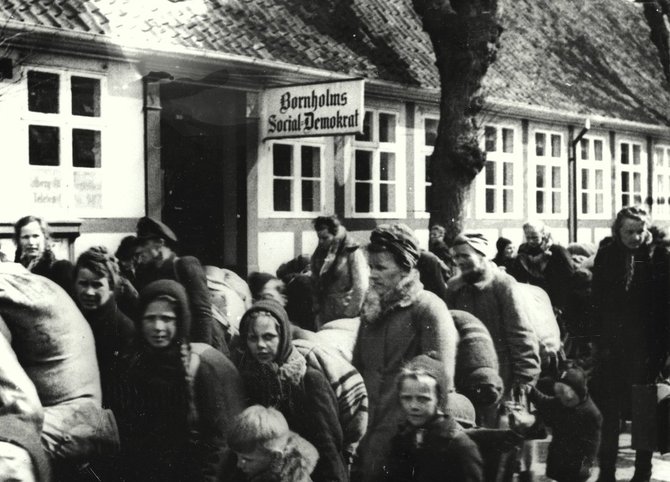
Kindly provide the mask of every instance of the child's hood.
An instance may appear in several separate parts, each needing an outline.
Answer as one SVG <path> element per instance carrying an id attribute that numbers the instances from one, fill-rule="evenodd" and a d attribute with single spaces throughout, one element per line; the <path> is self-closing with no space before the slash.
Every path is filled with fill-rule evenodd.
<path id="1" fill-rule="evenodd" d="M 310 476 L 316 466 L 319 456 L 317 451 L 313 445 L 297 434 L 292 432 L 289 437 L 284 452 L 283 462 L 281 467 L 280 480 L 284 481 L 307 482 L 311 481 Z"/>

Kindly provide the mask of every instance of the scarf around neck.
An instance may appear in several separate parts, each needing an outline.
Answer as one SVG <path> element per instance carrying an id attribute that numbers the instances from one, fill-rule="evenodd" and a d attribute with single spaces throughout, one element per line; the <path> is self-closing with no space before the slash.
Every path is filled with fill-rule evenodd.
<path id="1" fill-rule="evenodd" d="M 300 386 L 307 370 L 307 363 L 305 357 L 292 347 L 286 359 L 281 365 L 275 362 L 267 363 L 260 363 L 246 351 L 240 363 L 240 371 L 252 403 L 259 403 L 267 407 L 277 407 L 284 404 L 292 405 L 292 394 L 295 389 Z"/>
<path id="2" fill-rule="evenodd" d="M 419 293 L 423 290 L 423 285 L 420 280 L 419 272 L 413 268 L 398 284 L 389 291 L 381 295 L 375 292 L 372 287 L 369 288 L 362 306 L 360 318 L 363 323 L 372 324 L 377 323 L 382 321 L 388 313 L 397 308 L 410 306 L 414 301 Z"/>

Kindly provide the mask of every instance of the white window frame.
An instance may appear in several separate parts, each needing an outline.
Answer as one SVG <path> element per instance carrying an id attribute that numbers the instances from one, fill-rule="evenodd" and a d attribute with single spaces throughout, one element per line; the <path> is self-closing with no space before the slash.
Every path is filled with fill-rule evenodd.
<path id="1" fill-rule="evenodd" d="M 522 140 L 520 126 L 508 123 L 496 122 L 488 122 L 481 125 L 480 144 L 481 149 L 487 153 L 487 162 L 495 162 L 496 179 L 503 179 L 503 163 L 512 163 L 513 184 L 511 190 L 513 195 L 512 208 L 511 212 L 498 211 L 491 213 L 486 212 L 486 164 L 477 177 L 476 188 L 476 217 L 482 219 L 523 219 L 523 173 Z M 485 138 L 485 130 L 488 126 L 497 128 L 496 139 L 496 151 L 486 152 Z M 511 153 L 504 153 L 502 129 L 510 129 L 513 133 L 513 149 Z M 502 186 L 499 182 L 495 184 L 496 206 L 502 206 Z"/>
<path id="2" fill-rule="evenodd" d="M 259 217 L 268 218 L 312 218 L 326 212 L 330 212 L 326 186 L 326 182 L 332 182 L 332 177 L 328 176 L 328 167 L 332 164 L 327 160 L 332 159 L 332 143 L 322 136 L 313 138 L 293 138 L 270 140 L 263 143 L 263 153 L 259 173 Z M 281 177 L 292 180 L 291 195 L 291 211 L 274 211 L 274 167 L 273 149 L 276 144 L 290 145 L 292 150 L 291 176 Z M 301 174 L 300 151 L 303 146 L 318 148 L 320 152 L 320 176 L 316 178 L 303 178 Z M 318 210 L 312 211 L 302 211 L 302 181 L 305 179 L 313 180 L 318 179 L 320 183 L 320 205 Z"/>
<path id="3" fill-rule="evenodd" d="M 103 185 L 101 195 L 105 190 L 104 182 L 105 172 L 108 168 L 105 153 L 105 140 L 108 123 L 105 116 L 107 111 L 107 79 L 105 75 L 98 72 L 80 69 L 57 68 L 38 65 L 27 65 L 23 70 L 21 108 L 21 134 L 26 143 L 24 168 L 28 176 L 32 173 L 40 171 L 57 173 L 62 182 L 61 191 L 63 199 L 59 207 L 43 209 L 61 212 L 75 210 L 80 216 L 87 213 L 99 215 L 100 209 L 104 207 L 104 195 L 101 201 L 101 208 L 78 207 L 75 200 L 77 193 L 74 184 L 75 172 L 84 172 L 95 173 Z M 34 112 L 29 110 L 29 98 L 28 75 L 30 71 L 35 72 L 59 75 L 59 104 L 58 113 L 50 113 Z M 29 125 L 52 127 L 59 127 L 59 166 L 33 165 L 29 164 Z M 96 117 L 82 116 L 72 114 L 71 77 L 82 77 L 99 80 L 100 96 L 100 115 Z M 73 129 L 84 129 L 98 131 L 100 135 L 100 167 L 75 167 L 73 162 L 72 135 Z"/>
<path id="4" fill-rule="evenodd" d="M 578 144 L 576 150 L 577 174 L 577 211 L 579 219 L 611 219 L 612 216 L 611 209 L 612 204 L 611 199 L 612 188 L 611 183 L 611 156 L 609 150 L 609 145 L 606 138 L 596 135 L 587 135 L 582 139 L 589 142 L 588 149 L 588 159 L 582 158 L 582 142 Z M 582 197 L 585 193 L 589 199 L 589 205 L 596 207 L 595 198 L 596 194 L 603 194 L 603 213 L 597 213 L 593 211 L 586 213 L 583 212 L 583 206 Z M 602 171 L 603 183 L 602 190 L 597 191 L 595 185 L 595 175 L 596 171 Z M 602 143 L 602 160 L 595 160 L 595 141 Z M 588 182 L 588 186 L 585 190 L 582 185 L 583 179 L 583 174 L 582 170 L 587 170 L 589 174 Z"/>
<path id="5" fill-rule="evenodd" d="M 420 219 L 429 219 L 430 213 L 426 211 L 427 204 L 426 193 L 427 187 L 432 184 L 426 181 L 427 175 L 427 169 L 426 158 L 432 154 L 435 146 L 425 145 L 425 124 L 426 120 L 433 120 L 439 123 L 439 112 L 432 112 L 420 113 L 415 118 L 418 122 L 418 127 L 415 131 L 414 176 L 414 217 Z"/>
<path id="6" fill-rule="evenodd" d="M 405 131 L 403 127 L 404 118 L 400 111 L 392 108 L 371 106 L 366 108 L 365 113 L 370 112 L 372 116 L 372 141 L 362 141 L 354 138 L 352 145 L 350 176 L 347 213 L 352 218 L 392 219 L 405 217 L 406 196 L 405 147 L 404 143 Z M 355 211 L 356 203 L 356 186 L 358 182 L 356 178 L 356 150 L 370 151 L 372 155 L 372 165 L 371 169 L 372 179 L 366 182 L 371 183 L 372 208 L 370 212 L 359 212 Z M 378 124 L 380 114 L 395 115 L 395 142 L 380 142 Z M 391 181 L 380 180 L 380 156 L 381 152 L 392 153 L 395 160 L 394 167 L 395 179 Z M 389 212 L 380 212 L 380 184 L 389 184 L 395 187 L 395 204 Z"/>
<path id="7" fill-rule="evenodd" d="M 630 205 L 633 206 L 644 205 L 646 199 L 648 195 L 647 174 L 647 154 L 644 142 L 638 139 L 623 137 L 617 140 L 615 161 L 616 169 L 615 204 L 617 212 L 624 207 L 622 201 L 622 174 L 625 172 L 629 173 L 629 185 L 631 189 L 628 194 L 632 197 Z M 628 143 L 630 151 L 629 153 L 630 157 L 629 164 L 621 164 L 622 145 Z M 639 203 L 635 202 L 634 179 L 634 174 L 640 174 L 640 182 Z M 633 146 L 640 146 L 640 164 L 633 164 Z"/>
<path id="8" fill-rule="evenodd" d="M 670 144 L 655 144 L 653 151 L 654 160 L 653 165 L 653 187 L 654 191 L 652 211 L 654 219 L 666 220 L 670 219 Z M 658 203 L 659 198 L 663 198 L 664 202 L 661 204 Z M 658 155 L 659 151 L 662 157 L 659 160 Z"/>
<path id="9" fill-rule="evenodd" d="M 546 129 L 534 129 L 529 133 L 530 139 L 528 148 L 529 154 L 528 184 L 529 188 L 528 207 L 532 217 L 540 217 L 544 219 L 567 219 L 568 211 L 568 191 L 567 148 L 565 144 L 565 137 L 563 132 Z M 538 190 L 545 193 L 545 207 L 551 208 L 552 211 L 538 212 L 537 197 Z M 545 138 L 545 155 L 537 156 L 537 134 L 543 134 Z M 537 167 L 545 167 L 545 186 L 540 189 L 537 185 Z M 560 153 L 558 157 L 552 156 L 553 136 L 559 136 Z M 554 167 L 559 169 L 560 186 L 555 188 L 551 185 Z M 553 196 L 554 192 L 560 194 L 559 212 L 553 212 Z"/>

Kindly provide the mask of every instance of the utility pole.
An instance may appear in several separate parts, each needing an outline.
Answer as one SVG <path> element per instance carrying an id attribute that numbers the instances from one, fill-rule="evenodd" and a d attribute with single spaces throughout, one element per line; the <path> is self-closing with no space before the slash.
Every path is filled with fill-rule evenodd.
<path id="1" fill-rule="evenodd" d="M 568 218 L 569 238 L 570 242 L 577 242 L 578 217 L 577 196 L 577 167 L 576 163 L 577 157 L 577 147 L 586 133 L 590 130 L 590 119 L 586 119 L 583 127 L 576 137 L 570 142 L 568 161 L 569 189 L 569 209 Z"/>

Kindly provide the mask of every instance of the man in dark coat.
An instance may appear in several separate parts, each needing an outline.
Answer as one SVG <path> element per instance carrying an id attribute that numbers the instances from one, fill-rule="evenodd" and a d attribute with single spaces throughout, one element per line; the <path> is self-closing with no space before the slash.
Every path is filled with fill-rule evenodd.
<path id="1" fill-rule="evenodd" d="M 147 284 L 160 279 L 168 279 L 176 281 L 183 285 L 187 292 L 193 320 L 190 337 L 192 341 L 208 343 L 228 355 L 229 351 L 222 336 L 213 336 L 213 329 L 215 322 L 212 316 L 211 305 L 211 297 L 202 265 L 197 258 L 190 256 L 178 257 L 175 252 L 177 244 L 177 237 L 171 229 L 161 222 L 149 217 L 143 217 L 138 221 L 137 228 L 138 243 L 142 246 L 137 277 L 137 288 L 141 291 Z"/>

